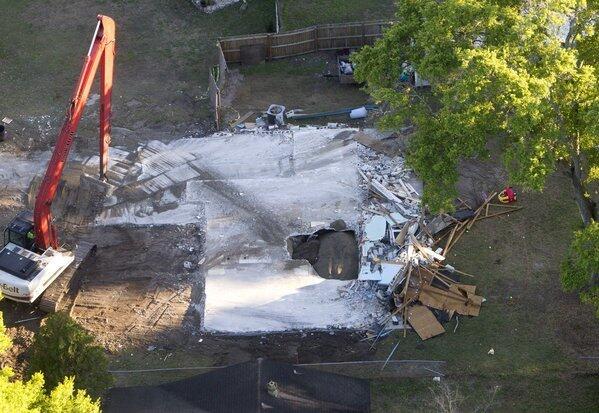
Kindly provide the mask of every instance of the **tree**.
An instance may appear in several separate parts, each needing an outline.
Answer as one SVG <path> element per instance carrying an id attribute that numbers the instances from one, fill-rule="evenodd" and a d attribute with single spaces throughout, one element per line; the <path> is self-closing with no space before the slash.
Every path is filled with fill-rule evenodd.
<path id="1" fill-rule="evenodd" d="M 94 401 L 82 390 L 75 392 L 74 387 L 74 382 L 72 378 L 66 378 L 48 394 L 45 391 L 43 374 L 37 372 L 29 381 L 11 380 L 12 374 L 11 369 L 3 368 L 0 372 L 0 413 L 100 413 L 100 401 Z"/>
<path id="2" fill-rule="evenodd" d="M 84 389 L 96 398 L 113 383 L 113 378 L 107 370 L 108 362 L 102 347 L 93 345 L 93 337 L 65 313 L 57 313 L 47 317 L 46 322 L 35 336 L 31 349 L 30 372 L 41 371 L 46 379 L 48 387 L 52 388 L 59 384 L 64 376 L 73 376 L 75 389 Z"/>
<path id="3" fill-rule="evenodd" d="M 410 142 L 408 160 L 425 183 L 424 202 L 434 211 L 451 209 L 456 195 L 457 166 L 460 159 L 488 156 L 487 143 L 498 138 L 502 144 L 504 162 L 512 182 L 528 189 L 542 189 L 548 176 L 561 165 L 567 166 L 578 207 L 585 227 L 598 217 L 597 206 L 589 195 L 588 182 L 599 179 L 599 97 L 598 76 L 599 44 L 597 27 L 599 23 L 598 0 L 404 0 L 398 3 L 397 21 L 374 46 L 364 48 L 353 57 L 356 67 L 355 77 L 366 83 L 368 92 L 378 101 L 386 102 L 389 110 L 381 120 L 382 127 L 397 129 L 411 121 L 416 127 L 416 132 Z M 430 92 L 425 93 L 399 81 L 404 62 L 408 62 L 419 75 L 431 82 Z"/>
<path id="4" fill-rule="evenodd" d="M 12 369 L 4 367 L 0 369 L 0 413 L 89 413 L 100 413 L 100 400 L 93 401 L 84 390 L 74 391 L 74 378 L 66 378 L 47 394 L 44 388 L 44 378 L 42 373 L 35 373 L 29 381 L 12 380 L 13 374 Z M 0 312 L 0 355 L 11 345 L 10 338 L 6 335 L 2 312 Z"/>
<path id="5" fill-rule="evenodd" d="M 595 307 L 597 318 L 599 315 L 599 222 L 594 222 L 583 230 L 576 232 L 568 253 L 566 260 L 562 263 L 562 285 L 566 291 L 581 291 L 581 300 Z"/>

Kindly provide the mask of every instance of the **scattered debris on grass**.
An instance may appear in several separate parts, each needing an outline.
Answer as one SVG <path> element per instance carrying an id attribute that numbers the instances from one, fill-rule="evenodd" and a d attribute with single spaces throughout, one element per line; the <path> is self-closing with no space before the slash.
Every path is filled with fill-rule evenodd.
<path id="1" fill-rule="evenodd" d="M 192 3 L 200 10 L 206 13 L 212 13 L 233 4 L 242 1 L 240 0 L 192 0 Z M 243 0 L 243 4 L 245 5 L 247 1 Z"/>
<path id="2" fill-rule="evenodd" d="M 345 51 L 340 51 L 337 57 L 337 61 L 339 80 L 340 84 L 353 84 L 357 83 L 354 78 L 354 64 L 350 61 L 349 54 L 349 50 Z"/>

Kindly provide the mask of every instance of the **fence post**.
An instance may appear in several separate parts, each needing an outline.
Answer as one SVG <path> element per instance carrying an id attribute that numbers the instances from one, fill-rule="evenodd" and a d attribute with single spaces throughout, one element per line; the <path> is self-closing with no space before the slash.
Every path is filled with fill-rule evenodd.
<path id="1" fill-rule="evenodd" d="M 276 33 L 279 33 L 281 29 L 281 25 L 279 16 L 280 12 L 279 0 L 275 0 L 275 25 Z"/>
<path id="2" fill-rule="evenodd" d="M 267 37 L 266 42 L 266 46 L 267 50 L 266 51 L 267 55 L 267 59 L 268 61 L 272 60 L 272 41 L 271 34 L 268 34 Z"/>
<path id="3" fill-rule="evenodd" d="M 316 25 L 318 26 L 314 26 L 314 50 L 316 53 L 319 49 L 318 29 L 318 27 L 320 26 Z"/>
<path id="4" fill-rule="evenodd" d="M 365 25 L 364 22 L 362 22 L 361 27 L 362 42 L 361 45 L 362 46 L 366 45 L 365 29 Z"/>

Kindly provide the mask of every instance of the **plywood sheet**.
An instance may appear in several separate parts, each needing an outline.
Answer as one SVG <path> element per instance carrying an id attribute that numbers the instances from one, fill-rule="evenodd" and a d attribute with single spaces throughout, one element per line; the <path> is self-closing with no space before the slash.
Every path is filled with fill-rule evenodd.
<path id="1" fill-rule="evenodd" d="M 445 331 L 442 325 L 438 321 L 432 312 L 427 307 L 420 305 L 416 305 L 408 308 L 408 322 L 422 339 L 426 340 L 430 338 L 444 333 Z"/>
<path id="2" fill-rule="evenodd" d="M 468 296 L 475 295 L 476 290 L 476 286 L 475 285 L 461 284 L 458 283 L 456 284 L 455 285 L 460 288 L 459 289 L 464 291 L 467 292 Z"/>

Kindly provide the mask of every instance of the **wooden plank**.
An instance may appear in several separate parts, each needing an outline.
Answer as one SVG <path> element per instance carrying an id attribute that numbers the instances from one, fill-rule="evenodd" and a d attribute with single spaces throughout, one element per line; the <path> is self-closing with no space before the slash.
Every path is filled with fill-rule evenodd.
<path id="1" fill-rule="evenodd" d="M 474 217 L 468 224 L 466 227 L 469 231 L 472 226 L 488 203 L 497 195 L 497 192 L 495 192 L 489 197 L 488 197 L 478 209 Z"/>
<path id="2" fill-rule="evenodd" d="M 446 257 L 447 256 L 449 249 L 450 246 L 455 234 L 457 229 L 458 229 L 458 225 L 456 223 L 453 228 L 446 243 L 443 253 Z"/>
<path id="3" fill-rule="evenodd" d="M 229 126 L 231 126 L 231 128 L 235 128 L 238 125 L 244 122 L 249 118 L 256 112 L 252 111 L 249 111 L 238 119 L 233 123 Z"/>
<path id="4" fill-rule="evenodd" d="M 488 205 L 493 206 L 504 208 L 519 209 L 523 208 L 521 206 L 504 204 L 489 203 Z"/>
<path id="5" fill-rule="evenodd" d="M 407 309 L 407 322 L 411 325 L 422 340 L 426 340 L 430 338 L 444 333 L 445 331 L 443 327 L 439 322 L 431 311 L 427 307 L 420 305 L 415 305 Z"/>
<path id="6" fill-rule="evenodd" d="M 315 43 L 316 41 L 316 39 L 309 39 L 307 40 L 296 41 L 294 42 L 285 44 L 277 45 L 273 45 L 269 47 L 272 49 L 281 48 L 293 46 L 301 45 L 309 43 Z"/>
<path id="7" fill-rule="evenodd" d="M 450 291 L 463 294 L 467 296 L 468 300 L 466 303 L 457 306 L 453 309 L 458 313 L 464 315 L 475 316 L 479 315 L 482 303 L 483 297 L 475 295 L 475 294 L 458 285 L 455 284 L 450 287 Z M 471 286 L 466 288 L 471 289 Z"/>
<path id="8" fill-rule="evenodd" d="M 389 201 L 395 204 L 395 205 L 401 212 L 405 216 L 411 216 L 405 209 L 401 200 L 384 186 L 379 182 L 375 180 L 371 180 L 370 183 L 371 188 L 375 190 L 379 194 L 384 197 Z"/>
<path id="9" fill-rule="evenodd" d="M 517 208 L 516 208 L 508 210 L 495 213 L 480 217 L 477 218 L 477 221 L 483 220 L 489 218 L 495 217 L 507 214 L 521 210 L 524 207 L 519 207 Z"/>
<path id="10" fill-rule="evenodd" d="M 426 285 L 430 285 L 433 279 L 434 275 L 428 268 L 420 266 L 418 266 L 417 269 L 417 273 L 421 281 L 421 284 Z"/>
<path id="11" fill-rule="evenodd" d="M 447 245 L 446 246 L 444 252 L 445 255 L 449 254 L 448 253 L 454 246 L 461 237 L 467 230 L 466 226 L 469 221 L 467 219 L 466 221 L 456 224 L 458 228 L 456 231 L 457 235 L 455 235 L 453 239 L 451 244 Z"/>
<path id="12" fill-rule="evenodd" d="M 454 311 L 459 314 L 466 315 L 475 316 L 479 315 L 483 297 L 468 293 L 466 298 L 456 285 L 452 285 L 449 291 L 431 286 L 423 286 L 419 296 L 419 301 L 424 305 L 441 310 L 450 311 Z"/>
<path id="13" fill-rule="evenodd" d="M 412 242 L 413 245 L 417 248 L 424 254 L 432 258 L 436 259 L 440 261 L 444 261 L 445 257 L 439 254 L 427 247 L 421 245 L 414 235 L 410 233 L 410 238 Z"/>
<path id="14" fill-rule="evenodd" d="M 455 285 L 456 285 L 458 289 L 466 291 L 468 294 L 469 295 L 474 295 L 476 291 L 476 287 L 475 285 L 471 285 L 465 284 L 456 283 Z"/>

